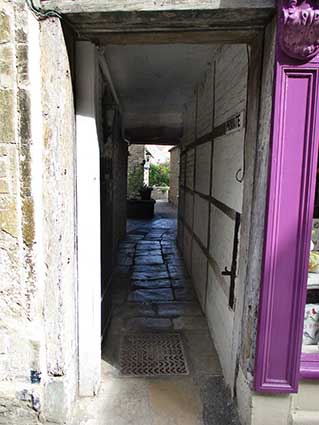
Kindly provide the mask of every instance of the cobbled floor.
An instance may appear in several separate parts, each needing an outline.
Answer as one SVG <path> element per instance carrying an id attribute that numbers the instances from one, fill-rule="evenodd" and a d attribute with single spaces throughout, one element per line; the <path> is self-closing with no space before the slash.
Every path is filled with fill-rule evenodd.
<path id="1" fill-rule="evenodd" d="M 111 324 L 103 348 L 102 370 L 103 378 L 100 393 L 95 399 L 87 399 L 79 401 L 73 424 L 74 425 L 239 425 L 236 410 L 225 387 L 218 356 L 210 336 L 206 320 L 199 306 L 190 279 L 176 245 L 176 211 L 169 203 L 157 203 L 155 217 L 151 220 L 129 220 L 127 238 L 121 242 L 118 253 L 118 261 L 113 280 L 113 312 Z M 138 377 L 129 377 L 121 375 L 120 358 L 121 344 L 125 335 L 156 334 L 181 334 L 190 375 L 178 376 Z"/>

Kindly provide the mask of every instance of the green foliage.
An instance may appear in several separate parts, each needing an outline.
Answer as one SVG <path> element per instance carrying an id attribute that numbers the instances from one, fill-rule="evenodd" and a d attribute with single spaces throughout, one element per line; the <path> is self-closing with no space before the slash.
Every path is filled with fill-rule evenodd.
<path id="1" fill-rule="evenodd" d="M 141 165 L 140 167 L 134 167 L 136 168 L 132 171 L 128 173 L 128 189 L 127 187 L 128 193 L 128 197 L 131 198 L 135 198 L 139 196 L 139 192 L 142 187 L 143 187 L 144 175 L 144 169 Z"/>
<path id="2" fill-rule="evenodd" d="M 166 164 L 151 164 L 150 167 L 150 171 L 149 182 L 150 186 L 169 186 L 169 163 L 164 163 Z"/>

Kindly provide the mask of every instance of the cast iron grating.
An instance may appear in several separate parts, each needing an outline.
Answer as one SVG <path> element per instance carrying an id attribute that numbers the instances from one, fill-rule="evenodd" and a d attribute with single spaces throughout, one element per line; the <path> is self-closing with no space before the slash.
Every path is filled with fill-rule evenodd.
<path id="1" fill-rule="evenodd" d="M 131 376 L 136 377 L 140 376 L 147 377 L 184 375 L 188 375 L 189 371 L 184 350 L 183 342 L 180 334 L 176 333 L 172 334 L 144 334 L 124 335 L 121 342 L 120 353 L 120 371 L 123 376 Z"/>

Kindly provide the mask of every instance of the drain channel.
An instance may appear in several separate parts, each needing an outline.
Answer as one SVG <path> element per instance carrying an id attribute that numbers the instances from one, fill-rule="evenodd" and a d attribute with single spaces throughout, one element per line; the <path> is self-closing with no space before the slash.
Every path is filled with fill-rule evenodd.
<path id="1" fill-rule="evenodd" d="M 125 335 L 122 337 L 120 349 L 120 371 L 123 376 L 137 376 L 150 377 L 163 376 L 188 375 L 189 371 L 184 350 L 183 342 L 180 334 L 176 333 L 174 334 L 143 334 Z"/>

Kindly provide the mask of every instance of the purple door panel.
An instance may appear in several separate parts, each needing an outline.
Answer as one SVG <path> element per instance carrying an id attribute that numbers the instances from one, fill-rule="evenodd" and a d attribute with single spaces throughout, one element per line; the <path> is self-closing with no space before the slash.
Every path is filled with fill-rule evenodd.
<path id="1" fill-rule="evenodd" d="M 306 295 L 308 267 L 318 152 L 318 77 L 319 63 L 314 51 L 303 48 L 300 30 L 307 31 L 307 23 L 300 25 L 293 20 L 309 9 L 309 13 L 315 9 L 310 5 L 306 10 L 296 1 L 286 1 L 280 8 L 280 22 L 278 28 L 278 36 L 273 109 L 273 122 L 267 205 L 263 266 L 255 372 L 255 390 L 263 392 L 297 392 L 299 380 L 304 311 Z M 291 23 L 295 25 L 292 32 Z"/>

